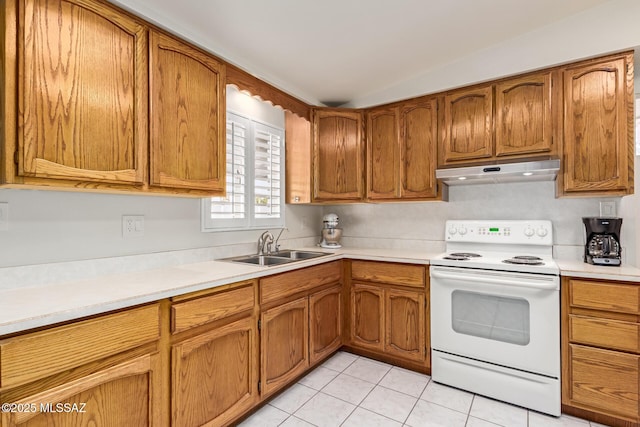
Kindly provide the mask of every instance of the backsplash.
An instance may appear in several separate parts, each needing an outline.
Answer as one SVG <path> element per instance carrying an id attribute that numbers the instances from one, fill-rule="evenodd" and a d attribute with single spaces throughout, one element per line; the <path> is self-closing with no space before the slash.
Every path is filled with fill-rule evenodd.
<path id="1" fill-rule="evenodd" d="M 334 212 L 338 214 L 343 232 L 342 242 L 346 246 L 408 248 L 440 251 L 444 249 L 444 239 L 445 221 L 449 219 L 501 219 L 512 220 L 543 219 L 552 220 L 554 235 L 554 256 L 562 258 L 572 258 L 581 257 L 585 238 L 582 216 L 598 216 L 600 212 L 599 201 L 612 201 L 616 203 L 616 211 L 620 217 L 625 213 L 621 209 L 621 198 L 555 198 L 555 182 L 521 183 L 473 185 L 449 187 L 449 202 L 416 202 L 340 205 L 324 206 L 323 214 Z M 622 231 L 623 261 L 635 265 L 636 253 L 635 221 L 637 214 L 625 215 Z"/>

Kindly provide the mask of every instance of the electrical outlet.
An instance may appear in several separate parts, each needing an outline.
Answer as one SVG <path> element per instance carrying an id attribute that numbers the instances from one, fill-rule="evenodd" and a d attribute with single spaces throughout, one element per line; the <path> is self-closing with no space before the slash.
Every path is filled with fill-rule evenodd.
<path id="1" fill-rule="evenodd" d="M 0 231 L 7 231 L 8 229 L 9 213 L 9 206 L 8 202 L 1 202 L 0 205 Z"/>
<path id="2" fill-rule="evenodd" d="M 144 215 L 122 215 L 122 232 L 123 238 L 140 237 L 144 236 Z"/>
<path id="3" fill-rule="evenodd" d="M 615 217 L 616 215 L 616 203 L 613 201 L 600 201 L 599 205 L 600 209 L 600 216 L 603 217 Z"/>

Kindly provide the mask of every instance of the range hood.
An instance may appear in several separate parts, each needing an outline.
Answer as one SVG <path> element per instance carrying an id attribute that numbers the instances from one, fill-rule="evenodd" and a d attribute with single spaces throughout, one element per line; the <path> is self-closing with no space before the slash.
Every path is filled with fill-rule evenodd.
<path id="1" fill-rule="evenodd" d="M 445 184 L 450 185 L 460 185 L 515 182 L 548 181 L 552 181 L 556 179 L 560 166 L 560 160 L 556 159 L 554 160 L 537 161 L 490 165 L 443 169 L 436 169 L 436 178 Z"/>

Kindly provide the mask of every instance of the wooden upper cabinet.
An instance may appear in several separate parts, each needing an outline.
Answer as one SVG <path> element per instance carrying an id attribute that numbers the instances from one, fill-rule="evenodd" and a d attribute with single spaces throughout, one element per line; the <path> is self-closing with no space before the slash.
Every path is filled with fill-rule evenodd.
<path id="1" fill-rule="evenodd" d="M 433 198 L 437 196 L 437 186 L 435 176 L 437 144 L 437 107 L 436 98 L 430 98 L 407 102 L 400 106 L 400 195 L 402 199 L 410 199 Z"/>
<path id="2" fill-rule="evenodd" d="M 200 51 L 176 39 L 151 31 L 150 36 L 151 53 L 150 58 L 151 75 L 150 86 L 151 99 L 150 112 L 151 121 L 150 140 L 151 169 L 150 184 L 154 186 L 202 190 L 221 195 L 225 191 L 226 139 L 226 121 L 225 110 L 226 82 L 224 65 Z"/>
<path id="3" fill-rule="evenodd" d="M 397 107 L 370 110 L 367 115 L 367 199 L 390 199 L 399 197 L 399 180 L 400 176 L 399 151 L 399 112 Z"/>
<path id="4" fill-rule="evenodd" d="M 362 113 L 358 112 L 335 109 L 314 109 L 312 114 L 313 118 L 313 172 L 314 190 L 313 199 L 319 201 L 346 200 L 362 200 L 364 196 L 364 164 L 363 121 Z"/>
<path id="5" fill-rule="evenodd" d="M 147 149 L 147 39 L 145 26 L 103 3 L 83 0 L 20 0 L 19 5 L 18 39 L 18 175 L 30 177 L 126 184 L 142 184 L 146 181 Z"/>
<path id="6" fill-rule="evenodd" d="M 449 165 L 457 162 L 489 158 L 493 156 L 493 85 L 460 90 L 447 94 L 444 98 L 444 106 L 443 139 L 440 152 L 441 158 L 439 163 L 443 165 Z"/>
<path id="7" fill-rule="evenodd" d="M 367 200 L 406 200 L 436 198 L 437 194 L 435 171 L 437 143 L 437 106 L 435 98 L 423 98 L 405 102 L 397 106 L 373 109 L 367 112 Z"/>
<path id="8" fill-rule="evenodd" d="M 552 91 L 552 71 L 508 80 L 496 84 L 496 90 L 495 156 L 503 156 L 525 154 L 550 153 L 554 147 L 553 142 Z"/>
<path id="9" fill-rule="evenodd" d="M 286 181 L 285 189 L 286 193 L 286 203 L 295 204 L 306 204 L 311 203 L 311 172 L 310 168 L 311 162 L 311 123 L 305 118 L 297 115 L 289 111 L 285 111 L 285 138 L 286 142 L 285 147 L 286 152 L 285 157 L 286 165 L 285 169 Z"/>
<path id="10" fill-rule="evenodd" d="M 633 57 L 629 54 L 564 69 L 564 152 L 563 163 L 564 193 L 588 193 L 629 194 L 633 191 Z"/>

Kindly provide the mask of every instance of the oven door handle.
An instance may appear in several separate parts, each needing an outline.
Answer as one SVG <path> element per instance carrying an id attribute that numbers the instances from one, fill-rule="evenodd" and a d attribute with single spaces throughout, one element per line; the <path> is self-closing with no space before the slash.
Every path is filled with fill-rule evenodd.
<path id="1" fill-rule="evenodd" d="M 511 280 L 507 280 L 496 278 L 492 278 L 444 273 L 431 269 L 431 277 L 444 280 L 460 280 L 470 282 L 475 282 L 489 284 L 514 286 L 531 288 L 543 290 L 554 290 L 558 288 L 557 283 L 547 283 L 538 280 L 530 281 L 520 278 L 515 278 Z"/>

